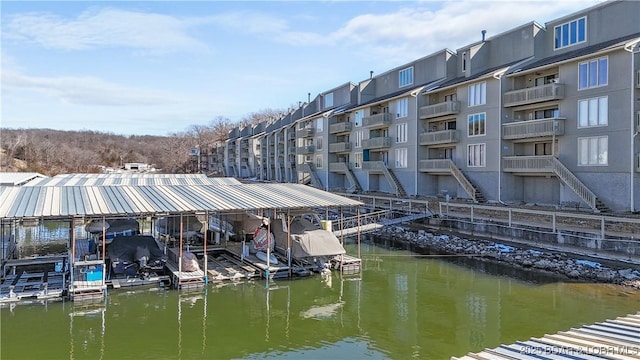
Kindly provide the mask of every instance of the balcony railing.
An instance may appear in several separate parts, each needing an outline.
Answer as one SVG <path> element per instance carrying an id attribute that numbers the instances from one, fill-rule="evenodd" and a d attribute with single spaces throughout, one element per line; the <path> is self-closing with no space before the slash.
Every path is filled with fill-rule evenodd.
<path id="1" fill-rule="evenodd" d="M 362 169 L 371 172 L 383 172 L 386 167 L 385 163 L 382 161 L 363 161 L 362 165 Z"/>
<path id="2" fill-rule="evenodd" d="M 449 159 L 430 159 L 426 160 L 420 160 L 418 166 L 418 171 L 422 172 L 431 173 L 440 173 L 442 174 L 451 173 L 451 165 L 452 161 Z"/>
<path id="3" fill-rule="evenodd" d="M 363 127 L 374 128 L 379 128 L 386 127 L 390 126 L 392 121 L 391 114 L 387 113 L 376 114 L 371 116 L 363 117 L 362 121 Z"/>
<path id="4" fill-rule="evenodd" d="M 373 138 L 364 140 L 362 141 L 362 145 L 363 149 L 371 149 L 388 148 L 392 146 L 392 138 L 390 137 L 376 137 L 378 138 Z"/>
<path id="5" fill-rule="evenodd" d="M 529 104 L 546 101 L 562 99 L 564 98 L 564 84 L 551 83 L 553 84 L 550 84 L 517 90 L 509 91 L 504 94 L 503 101 L 505 107 L 510 107 Z"/>
<path id="6" fill-rule="evenodd" d="M 521 139 L 539 137 L 559 136 L 564 135 L 564 118 L 549 118 L 543 119 L 520 121 L 503 124 L 502 132 L 503 138 L 508 140 L 517 139 Z"/>
<path id="7" fill-rule="evenodd" d="M 299 129 L 297 132 L 297 137 L 302 138 L 311 137 L 315 135 L 315 128 L 302 128 L 304 129 Z"/>
<path id="8" fill-rule="evenodd" d="M 332 172 L 340 173 L 344 173 L 348 172 L 350 168 L 350 164 L 349 164 L 345 162 L 337 162 L 335 163 L 329 163 L 329 171 Z"/>
<path id="9" fill-rule="evenodd" d="M 442 144 L 457 143 L 459 140 L 458 130 L 444 130 L 442 131 L 437 131 L 424 133 L 420 134 L 419 140 L 421 145 L 433 145 Z"/>
<path id="10" fill-rule="evenodd" d="M 329 153 L 334 153 L 347 152 L 351 151 L 353 145 L 349 142 L 341 142 L 339 143 L 335 143 L 329 144 Z"/>
<path id="11" fill-rule="evenodd" d="M 312 145 L 307 145 L 309 146 L 299 147 L 296 150 L 296 154 L 301 155 L 306 155 L 314 153 L 315 149 L 316 148 Z"/>
<path id="12" fill-rule="evenodd" d="M 448 115 L 457 114 L 459 113 L 460 103 L 459 101 L 448 101 L 440 103 L 421 107 L 419 110 L 419 115 L 420 119 L 428 119 Z"/>
<path id="13" fill-rule="evenodd" d="M 331 124 L 329 127 L 329 133 L 331 134 L 335 134 L 349 132 L 351 131 L 353 127 L 353 123 L 349 122 L 338 122 L 340 123 Z"/>
<path id="14" fill-rule="evenodd" d="M 553 156 L 549 155 L 542 156 L 519 156 L 503 157 L 503 169 L 505 172 L 526 173 L 549 173 L 553 172 L 552 162 Z"/>

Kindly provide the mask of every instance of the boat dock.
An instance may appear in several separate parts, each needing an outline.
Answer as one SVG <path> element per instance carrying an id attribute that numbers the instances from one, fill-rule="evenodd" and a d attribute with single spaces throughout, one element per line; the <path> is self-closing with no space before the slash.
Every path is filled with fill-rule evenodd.
<path id="1" fill-rule="evenodd" d="M 519 341 L 510 345 L 502 345 L 493 349 L 486 349 L 477 353 L 470 353 L 461 357 L 452 357 L 451 360 L 462 360 L 485 359 L 489 360 L 516 359 L 616 359 L 624 360 L 631 359 L 640 359 L 640 312 L 594 324 L 559 332 L 551 335 L 547 334 L 540 338 L 531 338 L 525 341 Z"/>
<path id="2" fill-rule="evenodd" d="M 9 260 L 3 265 L 3 276 L 4 280 L 0 286 L 0 303 L 39 301 L 54 299 L 61 299 L 66 290 L 64 264 L 66 261 L 64 257 L 53 256 L 55 257 L 38 257 L 29 259 Z"/>

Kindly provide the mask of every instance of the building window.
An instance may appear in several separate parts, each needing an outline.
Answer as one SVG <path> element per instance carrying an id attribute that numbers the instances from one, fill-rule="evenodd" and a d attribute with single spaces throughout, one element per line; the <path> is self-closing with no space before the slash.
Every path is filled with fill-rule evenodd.
<path id="1" fill-rule="evenodd" d="M 316 155 L 315 160 L 315 167 L 318 169 L 322 169 L 323 167 L 323 159 L 322 155 Z"/>
<path id="2" fill-rule="evenodd" d="M 364 113 L 364 111 L 362 110 L 357 110 L 355 113 L 355 126 L 358 127 L 362 125 L 362 121 Z"/>
<path id="3" fill-rule="evenodd" d="M 559 116 L 559 112 L 558 108 L 550 108 L 548 109 L 535 110 L 532 114 L 531 112 L 533 119 L 545 119 L 558 118 Z"/>
<path id="4" fill-rule="evenodd" d="M 606 57 L 579 63 L 579 90 L 608 85 L 608 58 Z"/>
<path id="5" fill-rule="evenodd" d="M 468 106 L 474 106 L 481 105 L 486 103 L 486 82 L 483 82 L 471 85 L 470 85 L 468 89 Z"/>
<path id="6" fill-rule="evenodd" d="M 315 140 L 315 151 L 321 151 L 323 147 L 323 138 L 321 137 L 317 137 Z"/>
<path id="7" fill-rule="evenodd" d="M 321 117 L 317 119 L 316 120 L 316 131 L 319 132 L 323 132 L 324 118 L 325 117 Z"/>
<path id="8" fill-rule="evenodd" d="M 485 121 L 486 113 L 480 113 L 476 114 L 472 114 L 468 116 L 468 136 L 474 136 L 485 135 L 486 131 L 485 125 Z"/>
<path id="9" fill-rule="evenodd" d="M 559 49 L 579 43 L 586 41 L 586 17 L 585 17 L 575 20 L 554 27 L 555 40 L 554 45 L 555 49 Z"/>
<path id="10" fill-rule="evenodd" d="M 465 51 L 462 56 L 462 72 L 466 72 L 467 68 L 467 54 Z"/>
<path id="11" fill-rule="evenodd" d="M 324 106 L 325 108 L 332 107 L 333 105 L 333 92 L 324 95 Z"/>
<path id="12" fill-rule="evenodd" d="M 410 67 L 399 71 L 399 87 L 402 87 L 410 85 L 414 84 L 413 83 L 413 67 Z"/>
<path id="13" fill-rule="evenodd" d="M 355 140 L 354 147 L 358 148 L 362 147 L 363 133 L 363 131 L 356 131 L 355 133 L 354 131 Z"/>
<path id="14" fill-rule="evenodd" d="M 403 123 L 401 124 L 397 124 L 396 127 L 396 143 L 406 143 L 408 140 L 408 125 L 407 123 Z"/>
<path id="15" fill-rule="evenodd" d="M 605 126 L 608 125 L 608 97 L 603 97 L 580 100 L 578 102 L 578 128 L 601 126 Z"/>
<path id="16" fill-rule="evenodd" d="M 578 165 L 582 166 L 595 165 L 608 165 L 608 136 L 599 136 L 597 137 L 590 137 L 578 138 Z"/>
<path id="17" fill-rule="evenodd" d="M 407 160 L 408 153 L 407 148 L 401 148 L 395 150 L 395 168 L 407 168 L 408 158 Z"/>
<path id="18" fill-rule="evenodd" d="M 444 102 L 451 102 L 456 101 L 456 94 L 454 93 L 448 95 L 444 95 Z"/>
<path id="19" fill-rule="evenodd" d="M 486 151 L 485 150 L 486 144 L 469 144 L 468 147 L 468 167 L 485 167 L 485 155 Z"/>
<path id="20" fill-rule="evenodd" d="M 362 164 L 363 154 L 360 152 L 354 154 L 354 167 L 358 169 L 360 169 L 362 168 Z"/>
<path id="21" fill-rule="evenodd" d="M 403 118 L 408 116 L 408 111 L 409 107 L 408 102 L 408 98 L 404 98 L 400 99 L 396 102 L 397 118 Z"/>

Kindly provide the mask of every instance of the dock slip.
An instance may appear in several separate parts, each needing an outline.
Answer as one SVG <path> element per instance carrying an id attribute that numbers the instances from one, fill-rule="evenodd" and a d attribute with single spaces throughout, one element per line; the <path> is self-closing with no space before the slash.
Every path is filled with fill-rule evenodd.
<path id="1" fill-rule="evenodd" d="M 470 353 L 461 357 L 451 357 L 452 360 L 490 359 L 494 360 L 505 359 L 616 359 L 624 360 L 631 359 L 640 359 L 640 312 L 634 315 L 629 315 L 600 323 L 589 325 L 552 335 L 545 335 L 540 338 L 532 338 L 526 341 L 519 341 L 510 345 L 502 345 L 493 349 L 486 349 L 477 353 Z"/>

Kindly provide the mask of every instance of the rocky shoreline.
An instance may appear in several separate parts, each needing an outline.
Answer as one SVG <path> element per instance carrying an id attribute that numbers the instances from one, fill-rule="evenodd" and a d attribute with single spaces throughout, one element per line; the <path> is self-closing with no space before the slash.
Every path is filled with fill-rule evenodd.
<path id="1" fill-rule="evenodd" d="M 384 237 L 391 237 L 396 241 L 419 249 L 430 250 L 445 254 L 465 254 L 476 255 L 486 261 L 493 261 L 524 269 L 531 269 L 568 278 L 577 281 L 584 281 L 616 284 L 640 290 L 640 270 L 630 267 L 624 268 L 614 268 L 605 266 L 597 261 L 582 259 L 578 256 L 560 252 L 527 249 L 488 240 L 478 239 L 470 240 L 455 235 L 437 234 L 424 230 L 413 230 L 400 226 L 388 226 L 377 230 L 376 235 Z"/>

